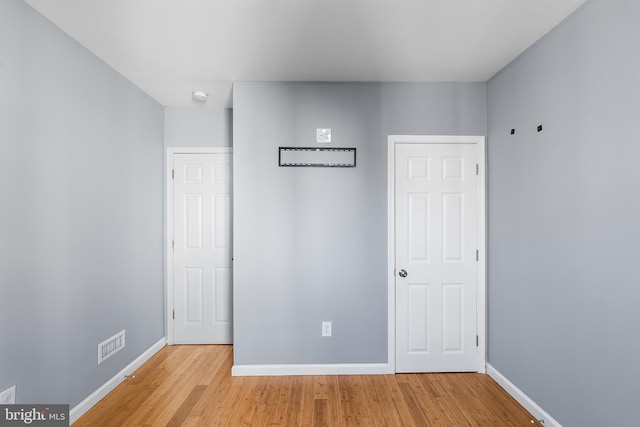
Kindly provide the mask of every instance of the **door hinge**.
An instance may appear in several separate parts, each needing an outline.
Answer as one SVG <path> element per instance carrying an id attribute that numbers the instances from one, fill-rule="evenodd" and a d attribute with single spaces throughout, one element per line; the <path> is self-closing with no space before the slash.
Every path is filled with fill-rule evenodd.
<path id="1" fill-rule="evenodd" d="M 479 175 L 479 164 L 476 164 L 476 175 Z"/>
<path id="2" fill-rule="evenodd" d="M 480 336 L 476 335 L 476 346 L 479 347 L 479 337 Z"/>
<path id="3" fill-rule="evenodd" d="M 175 310 L 172 310 L 172 317 L 175 321 Z"/>
<path id="4" fill-rule="evenodd" d="M 476 261 L 479 261 L 479 250 L 476 250 Z"/>
<path id="5" fill-rule="evenodd" d="M 175 242 L 176 241 L 172 240 L 172 250 L 176 249 L 175 248 Z"/>
<path id="6" fill-rule="evenodd" d="M 172 169 L 172 176 L 171 174 L 172 179 L 175 179 L 175 170 Z"/>

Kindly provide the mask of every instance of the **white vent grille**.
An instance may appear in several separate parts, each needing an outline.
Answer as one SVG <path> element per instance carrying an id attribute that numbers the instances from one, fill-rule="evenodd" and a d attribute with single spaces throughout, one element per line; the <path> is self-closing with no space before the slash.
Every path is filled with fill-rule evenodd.
<path id="1" fill-rule="evenodd" d="M 112 337 L 104 341 L 98 345 L 98 364 L 102 363 L 102 362 L 116 353 L 125 347 L 125 329 Z"/>

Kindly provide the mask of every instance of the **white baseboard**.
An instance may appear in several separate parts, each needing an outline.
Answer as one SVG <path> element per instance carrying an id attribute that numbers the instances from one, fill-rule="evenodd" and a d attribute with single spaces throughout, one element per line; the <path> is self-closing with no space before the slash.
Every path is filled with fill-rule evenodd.
<path id="1" fill-rule="evenodd" d="M 70 410 L 69 418 L 72 425 L 76 421 L 124 380 L 126 375 L 130 374 L 141 366 L 166 345 L 166 338 L 163 338 L 154 344 L 142 354 L 80 403 Z"/>
<path id="2" fill-rule="evenodd" d="M 303 375 L 359 375 L 382 374 L 389 374 L 393 373 L 387 363 L 381 364 L 305 364 L 283 365 L 234 365 L 232 368 L 232 376 L 280 376 Z"/>
<path id="3" fill-rule="evenodd" d="M 562 427 L 562 425 L 552 417 L 538 405 L 521 390 L 511 382 L 491 365 L 487 363 L 487 374 L 492 378 L 506 391 L 538 420 L 546 427 Z"/>

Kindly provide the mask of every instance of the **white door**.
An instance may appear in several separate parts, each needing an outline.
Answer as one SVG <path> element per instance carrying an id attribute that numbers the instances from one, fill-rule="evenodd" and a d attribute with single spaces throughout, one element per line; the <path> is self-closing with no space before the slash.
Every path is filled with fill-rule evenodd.
<path id="1" fill-rule="evenodd" d="M 173 238 L 174 328 L 174 344 L 227 344 L 232 342 L 232 250 L 231 246 L 232 166 L 231 153 L 218 154 L 175 154 L 173 168 Z"/>
<path id="2" fill-rule="evenodd" d="M 477 371 L 477 308 L 478 190 L 477 163 L 478 151 L 475 144 L 434 143 L 422 144 L 395 144 L 395 229 L 396 343 L 396 372 L 450 372 Z"/>

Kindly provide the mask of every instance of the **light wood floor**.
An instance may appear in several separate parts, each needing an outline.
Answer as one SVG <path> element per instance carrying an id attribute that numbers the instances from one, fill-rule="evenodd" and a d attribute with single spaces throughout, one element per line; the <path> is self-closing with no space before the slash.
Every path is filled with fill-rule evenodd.
<path id="1" fill-rule="evenodd" d="M 349 376 L 231 377 L 232 346 L 171 346 L 163 349 L 134 373 L 135 377 L 126 380 L 76 422 L 75 426 L 300 426 L 531 426 L 533 417 L 488 376 L 481 374 L 413 374 Z"/>

